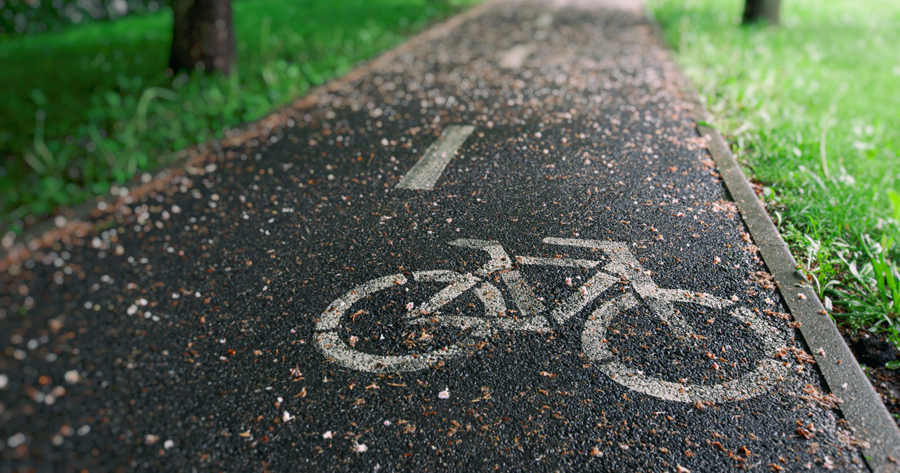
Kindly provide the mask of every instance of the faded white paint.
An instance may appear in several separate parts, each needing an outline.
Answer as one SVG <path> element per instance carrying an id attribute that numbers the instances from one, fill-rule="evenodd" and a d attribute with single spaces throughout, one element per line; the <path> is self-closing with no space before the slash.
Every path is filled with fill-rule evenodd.
<path id="1" fill-rule="evenodd" d="M 393 275 L 374 279 L 364 283 L 349 291 L 329 305 L 316 325 L 316 331 L 335 330 L 338 326 L 343 313 L 350 309 L 352 305 L 364 297 L 384 289 L 398 285 L 406 284 L 407 278 L 401 274 L 395 274 Z"/>
<path id="2" fill-rule="evenodd" d="M 491 259 L 477 271 L 476 274 L 485 277 L 496 272 L 508 270 L 513 268 L 512 260 L 510 259 L 505 250 L 499 242 L 491 240 L 465 239 L 458 239 L 449 243 L 455 246 L 480 250 L 487 252 Z"/>
<path id="3" fill-rule="evenodd" d="M 534 24 L 537 29 L 546 29 L 552 26 L 554 19 L 554 14 L 548 12 L 544 12 L 537 17 Z"/>
<path id="4" fill-rule="evenodd" d="M 399 189 L 431 190 L 453 157 L 456 152 L 474 131 L 476 127 L 469 125 L 452 125 L 443 130 L 439 139 L 430 146 L 422 157 L 407 173 L 395 187 Z"/>
<path id="5" fill-rule="evenodd" d="M 543 242 L 557 245 L 581 247 L 601 250 L 609 257 L 610 262 L 602 269 L 609 273 L 615 274 L 629 283 L 632 287 L 660 318 L 679 336 L 687 336 L 690 332 L 690 327 L 678 311 L 674 310 L 672 302 L 682 302 L 695 303 L 714 308 L 723 308 L 729 306 L 731 302 L 703 293 L 692 293 L 688 291 L 660 289 L 640 265 L 624 243 L 596 240 L 545 238 Z"/>
<path id="6" fill-rule="evenodd" d="M 557 258 L 531 257 L 520 256 L 516 256 L 516 262 L 521 265 L 551 266 L 566 267 L 575 267 L 589 269 L 593 268 L 599 265 L 599 261 L 579 259 Z"/>
<path id="7" fill-rule="evenodd" d="M 535 44 L 520 44 L 513 47 L 501 54 L 499 62 L 499 66 L 506 69 L 519 69 L 536 48 Z"/>
<path id="8" fill-rule="evenodd" d="M 593 276 L 582 286 L 551 313 L 551 316 L 557 323 L 562 324 L 582 310 L 586 306 L 617 282 L 616 278 L 599 271 Z"/>
<path id="9" fill-rule="evenodd" d="M 636 306 L 639 302 L 633 295 L 627 294 L 605 304 L 591 314 L 586 322 L 582 335 L 582 343 L 585 354 L 592 359 L 601 362 L 598 368 L 613 380 L 633 390 L 652 396 L 671 401 L 688 402 L 727 402 L 743 400 L 762 394 L 770 389 L 779 381 L 790 375 L 790 370 L 774 358 L 776 351 L 784 342 L 779 331 L 748 309 L 740 308 L 731 314 L 752 329 L 762 340 L 766 357 L 760 360 L 755 369 L 739 378 L 724 383 L 707 385 L 675 383 L 647 375 L 640 371 L 630 368 L 616 360 L 612 352 L 607 346 L 606 329 L 614 317 L 620 315 Z"/>
<path id="10" fill-rule="evenodd" d="M 416 281 L 427 282 L 444 282 L 449 283 L 444 289 L 440 291 L 421 307 L 410 309 L 409 318 L 422 316 L 435 315 L 439 313 L 439 309 L 477 284 L 479 279 L 471 275 L 464 275 L 456 272 L 443 270 L 436 271 L 422 271 L 414 273 L 414 277 Z"/>
<path id="11" fill-rule="evenodd" d="M 363 353 L 348 346 L 335 331 L 327 331 L 316 334 L 316 343 L 328 358 L 347 368 L 362 371 L 384 373 L 415 371 L 427 368 L 442 359 L 454 356 L 459 353 L 459 346 L 455 345 L 429 353 L 412 356 L 386 356 Z"/>
<path id="12" fill-rule="evenodd" d="M 449 326 L 468 331 L 465 340 L 428 353 L 397 356 L 386 356 L 363 353 L 347 345 L 338 334 L 342 320 L 356 302 L 376 292 L 407 283 L 406 276 L 397 274 L 368 281 L 349 291 L 329 305 L 316 325 L 318 346 L 327 357 L 348 368 L 373 372 L 413 371 L 427 368 L 437 362 L 462 354 L 461 345 L 503 331 L 543 332 L 551 330 L 550 320 L 561 325 L 579 313 L 614 285 L 626 284 L 634 290 L 605 303 L 589 315 L 582 333 L 582 342 L 585 355 L 599 363 L 599 369 L 619 384 L 642 393 L 670 401 L 687 402 L 726 402 L 746 399 L 763 393 L 792 372 L 773 357 L 785 341 L 778 330 L 751 310 L 741 307 L 731 311 L 731 315 L 763 341 L 765 357 L 758 361 L 755 369 L 739 378 L 719 384 L 682 384 L 647 375 L 620 362 L 607 345 L 606 330 L 615 317 L 643 303 L 677 336 L 684 337 L 693 333 L 690 325 L 674 307 L 674 303 L 694 304 L 715 309 L 729 308 L 733 302 L 704 293 L 659 288 L 624 243 L 596 240 L 544 238 L 546 244 L 581 247 L 603 252 L 609 261 L 570 296 L 547 314 L 545 307 L 524 279 L 501 244 L 492 240 L 462 239 L 452 241 L 451 245 L 485 251 L 490 258 L 474 275 L 445 270 L 417 271 L 411 274 L 414 281 L 447 283 L 445 287 L 419 307 L 411 307 L 405 319 L 407 324 Z M 600 265 L 599 261 L 580 259 L 516 256 L 516 264 L 523 265 L 593 269 Z M 471 290 L 481 303 L 483 313 L 478 316 L 443 315 L 440 309 Z M 511 295 L 519 314 L 511 315 L 500 289 L 489 280 L 501 281 Z"/>

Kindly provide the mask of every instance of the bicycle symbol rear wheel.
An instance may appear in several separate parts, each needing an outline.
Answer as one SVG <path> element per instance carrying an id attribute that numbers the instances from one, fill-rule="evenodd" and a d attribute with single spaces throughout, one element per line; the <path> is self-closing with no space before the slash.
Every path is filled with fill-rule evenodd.
<path id="1" fill-rule="evenodd" d="M 339 333 L 346 321 L 354 304 L 377 293 L 399 285 L 406 285 L 410 280 L 401 273 L 371 280 L 352 289 L 330 304 L 316 324 L 316 342 L 325 355 L 344 367 L 367 372 L 385 373 L 415 371 L 428 368 L 440 362 L 463 354 L 463 346 L 474 341 L 469 337 L 464 337 L 459 341 L 435 348 L 428 352 L 399 355 L 388 355 L 365 352 L 348 344 Z M 486 317 L 456 317 L 441 314 L 440 310 L 470 289 L 480 301 L 484 316 L 488 317 L 495 316 L 506 311 L 506 306 L 500 291 L 490 283 L 472 275 L 444 270 L 420 271 L 412 273 L 412 281 L 431 283 L 439 282 L 448 284 L 445 288 L 433 295 L 428 302 L 411 311 L 404 323 L 412 325 L 423 325 L 432 324 L 455 327 L 470 332 L 473 337 L 484 337 L 492 330 Z"/>

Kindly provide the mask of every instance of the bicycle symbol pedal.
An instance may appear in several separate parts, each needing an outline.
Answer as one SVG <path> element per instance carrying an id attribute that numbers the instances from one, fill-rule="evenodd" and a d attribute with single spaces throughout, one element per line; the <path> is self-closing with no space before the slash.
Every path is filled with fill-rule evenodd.
<path id="1" fill-rule="evenodd" d="M 454 246 L 487 252 L 489 260 L 472 275 L 448 270 L 413 271 L 409 277 L 399 273 L 370 280 L 350 290 L 327 307 L 315 327 L 317 345 L 327 358 L 347 368 L 374 373 L 404 372 L 422 370 L 465 354 L 464 346 L 475 339 L 502 332 L 552 332 L 554 325 L 562 325 L 581 312 L 615 285 L 626 284 L 632 289 L 602 303 L 587 316 L 581 336 L 583 353 L 610 379 L 629 389 L 670 401 L 689 402 L 725 402 L 747 399 L 766 392 L 791 373 L 787 366 L 774 358 L 785 342 L 781 332 L 753 311 L 745 307 L 733 307 L 733 302 L 709 294 L 658 287 L 624 243 L 598 240 L 546 238 L 542 242 L 552 245 L 586 248 L 603 254 L 608 262 L 586 259 L 517 256 L 513 261 L 499 242 L 491 240 L 459 239 L 449 243 Z M 761 341 L 764 355 L 750 372 L 729 381 L 713 384 L 668 381 L 632 367 L 618 358 L 607 340 L 608 327 L 616 317 L 643 305 L 679 338 L 694 336 L 691 325 L 675 307 L 674 303 L 691 304 L 718 310 L 732 309 L 729 313 Z M 417 283 L 444 285 L 421 305 L 408 304 L 401 323 L 409 327 L 443 327 L 466 331 L 468 336 L 422 352 L 398 354 L 379 354 L 356 348 L 354 343 L 343 338 L 339 332 L 355 315 L 351 310 L 354 306 L 382 291 L 407 285 L 411 280 Z M 577 290 L 549 311 L 522 275 L 521 269 L 527 266 L 572 268 L 595 271 Z M 484 310 L 481 317 L 444 313 L 443 309 L 472 294 Z M 502 292 L 493 281 L 506 289 L 517 315 L 512 317 Z M 427 341 L 430 335 L 422 331 L 420 338 Z"/>

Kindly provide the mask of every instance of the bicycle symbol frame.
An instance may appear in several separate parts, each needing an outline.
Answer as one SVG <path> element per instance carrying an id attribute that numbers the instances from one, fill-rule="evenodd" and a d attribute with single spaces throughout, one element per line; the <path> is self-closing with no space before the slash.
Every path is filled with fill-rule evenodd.
<path id="1" fill-rule="evenodd" d="M 342 320 L 356 302 L 376 292 L 407 283 L 409 279 L 401 273 L 374 279 L 358 285 L 330 304 L 315 325 L 317 345 L 327 358 L 347 368 L 374 373 L 408 372 L 425 369 L 440 361 L 463 355 L 462 345 L 474 338 L 487 336 L 497 331 L 546 332 L 553 331 L 543 304 L 527 284 L 517 266 L 548 266 L 593 269 L 601 265 L 601 261 L 569 258 L 516 257 L 516 266 L 498 241 L 459 238 L 449 243 L 455 246 L 481 250 L 488 253 L 491 259 L 473 274 L 444 270 L 414 271 L 411 276 L 415 281 L 448 283 L 422 306 L 410 309 L 404 319 L 407 323 L 448 325 L 471 330 L 473 334 L 467 339 L 430 352 L 405 355 L 377 355 L 356 350 L 341 339 L 338 333 Z M 617 360 L 607 345 L 606 335 L 607 327 L 614 317 L 642 303 L 679 337 L 692 335 L 691 326 L 674 307 L 673 303 L 688 303 L 716 309 L 732 307 L 733 302 L 704 293 L 659 288 L 642 268 L 625 243 L 599 240 L 544 238 L 546 244 L 585 248 L 602 251 L 610 260 L 567 299 L 549 312 L 549 318 L 561 325 L 584 309 L 603 293 L 619 282 L 627 282 L 633 290 L 604 303 L 589 315 L 582 333 L 582 350 L 612 380 L 629 389 L 669 401 L 690 402 L 725 402 L 748 399 L 768 391 L 791 372 L 785 364 L 775 359 L 775 353 L 786 343 L 781 332 L 753 311 L 744 307 L 736 307 L 730 314 L 761 339 L 764 355 L 753 370 L 733 380 L 717 384 L 676 383 L 648 375 Z M 485 317 L 443 315 L 440 309 L 467 291 L 473 291 L 484 307 Z M 487 279 L 497 274 L 522 317 L 502 317 L 507 311 L 506 302 L 500 290 Z"/>

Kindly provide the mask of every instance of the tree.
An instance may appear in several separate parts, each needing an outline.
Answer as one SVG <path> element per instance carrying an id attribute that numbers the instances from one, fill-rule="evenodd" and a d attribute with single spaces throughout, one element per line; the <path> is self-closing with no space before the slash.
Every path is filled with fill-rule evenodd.
<path id="1" fill-rule="evenodd" d="M 227 74 L 233 69 L 235 57 L 235 40 L 232 22 L 231 0 L 173 0 L 173 38 L 169 66 L 173 71 L 186 70 L 218 71 Z"/>
<path id="2" fill-rule="evenodd" d="M 756 23 L 763 20 L 771 24 L 778 24 L 779 18 L 780 0 L 746 0 L 742 23 L 747 24 Z"/>

